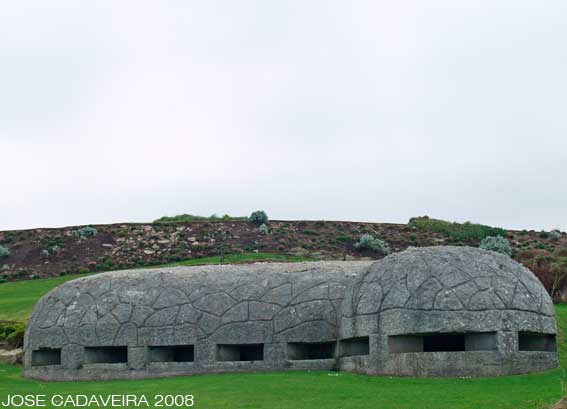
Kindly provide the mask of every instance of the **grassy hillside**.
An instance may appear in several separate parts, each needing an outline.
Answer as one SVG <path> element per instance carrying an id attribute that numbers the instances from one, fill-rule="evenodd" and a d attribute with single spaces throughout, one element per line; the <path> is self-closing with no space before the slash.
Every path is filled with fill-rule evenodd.
<path id="1" fill-rule="evenodd" d="M 485 236 L 502 236 L 509 240 L 512 257 L 529 267 L 538 277 L 556 301 L 567 302 L 567 234 L 560 232 L 513 231 L 495 227 L 471 223 L 456 223 L 424 217 L 412 218 L 408 224 L 345 222 L 316 220 L 312 221 L 269 221 L 265 231 L 243 217 L 179 215 L 160 219 L 153 223 L 104 225 L 10 231 L 0 231 L 0 282 L 25 280 L 157 265 L 188 260 L 192 262 L 225 254 L 235 257 L 257 252 L 316 259 L 357 259 L 364 258 L 379 259 L 384 257 L 384 247 L 391 252 L 401 251 L 411 246 L 464 245 L 477 246 Z M 385 246 L 372 247 L 357 245 L 361 238 L 370 235 Z"/>

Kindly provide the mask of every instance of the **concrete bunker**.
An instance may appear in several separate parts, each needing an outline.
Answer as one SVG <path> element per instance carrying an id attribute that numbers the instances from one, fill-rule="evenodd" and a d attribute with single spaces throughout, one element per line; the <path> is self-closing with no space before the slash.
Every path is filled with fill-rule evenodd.
<path id="1" fill-rule="evenodd" d="M 460 247 L 437 247 L 406 250 L 379 261 L 298 263 L 294 264 L 266 263 L 238 266 L 211 266 L 140 270 L 106 273 L 68 282 L 53 290 L 38 302 L 26 330 L 24 368 L 25 376 L 46 380 L 126 379 L 219 372 L 278 370 L 340 370 L 371 374 L 426 376 L 491 376 L 544 370 L 557 366 L 555 318 L 552 303 L 544 289 L 531 272 L 507 257 L 483 250 Z"/>
<path id="2" fill-rule="evenodd" d="M 531 272 L 508 257 L 500 254 L 475 248 L 443 247 L 413 248 L 390 256 L 371 265 L 366 272 L 355 277 L 345 296 L 339 330 L 341 338 L 369 337 L 371 354 L 364 356 L 340 357 L 339 367 L 361 373 L 412 376 L 493 376 L 545 370 L 557 366 L 555 343 L 556 328 L 553 305 L 545 289 Z"/>

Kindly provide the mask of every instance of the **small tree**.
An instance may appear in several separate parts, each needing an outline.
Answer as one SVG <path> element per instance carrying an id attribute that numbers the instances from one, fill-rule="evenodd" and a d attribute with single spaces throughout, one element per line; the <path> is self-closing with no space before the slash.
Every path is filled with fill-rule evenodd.
<path id="1" fill-rule="evenodd" d="M 268 217 L 265 211 L 261 210 L 257 210 L 257 211 L 252 212 L 249 218 L 250 222 L 251 222 L 258 225 L 267 224 L 268 220 Z"/>
<path id="2" fill-rule="evenodd" d="M 493 251 L 510 256 L 512 255 L 512 250 L 508 240 L 506 238 L 499 236 L 489 236 L 482 239 L 480 243 L 479 248 Z"/>

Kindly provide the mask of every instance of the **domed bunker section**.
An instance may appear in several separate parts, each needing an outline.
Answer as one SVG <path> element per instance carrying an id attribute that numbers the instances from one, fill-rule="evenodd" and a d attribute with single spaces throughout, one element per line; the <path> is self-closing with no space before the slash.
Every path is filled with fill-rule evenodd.
<path id="1" fill-rule="evenodd" d="M 506 256 L 497 253 L 469 247 L 430 247 L 412 249 L 392 255 L 375 263 L 364 273 L 356 277 L 345 296 L 340 324 L 339 365 L 342 369 L 361 373 L 414 376 L 489 376 L 524 373 L 557 367 L 556 332 L 553 304 L 543 286 L 530 271 Z"/>
<path id="2" fill-rule="evenodd" d="M 138 378 L 216 372 L 309 369 L 332 370 L 336 365 L 336 349 L 342 299 L 347 288 L 356 276 L 366 271 L 372 262 L 316 262 L 312 263 L 284 263 L 223 266 L 185 267 L 105 273 L 68 282 L 53 290 L 38 302 L 26 331 L 24 373 L 28 377 L 51 380 Z"/>

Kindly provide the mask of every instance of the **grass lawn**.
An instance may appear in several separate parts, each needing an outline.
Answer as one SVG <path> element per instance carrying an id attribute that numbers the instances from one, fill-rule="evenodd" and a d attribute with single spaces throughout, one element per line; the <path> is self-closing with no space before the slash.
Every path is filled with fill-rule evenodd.
<path id="1" fill-rule="evenodd" d="M 19 367 L 0 365 L 0 402 L 9 394 L 104 394 L 143 394 L 149 398 L 157 394 L 194 394 L 196 408 L 234 408 L 307 409 L 312 408 L 371 409 L 525 409 L 544 408 L 561 398 L 561 380 L 566 378 L 564 371 L 567 367 L 567 351 L 564 334 L 567 323 L 567 305 L 557 305 L 556 309 L 559 332 L 558 344 L 561 360 L 560 368 L 542 373 L 507 377 L 462 379 L 458 378 L 410 378 L 372 377 L 342 373 L 337 376 L 326 372 L 303 372 L 209 375 L 133 381 L 45 383 L 21 378 Z M 27 281 L 0 285 L 0 313 L 2 317 L 21 318 L 28 315 L 35 300 L 55 285 L 74 277 L 63 277 L 54 279 Z"/>

